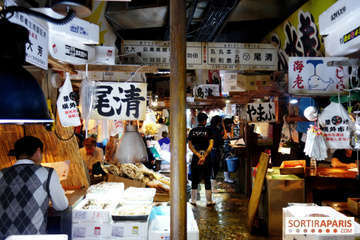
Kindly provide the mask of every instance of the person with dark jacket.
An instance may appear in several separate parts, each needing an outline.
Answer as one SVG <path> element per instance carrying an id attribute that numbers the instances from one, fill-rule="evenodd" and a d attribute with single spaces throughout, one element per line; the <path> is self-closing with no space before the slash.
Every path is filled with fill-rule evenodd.
<path id="1" fill-rule="evenodd" d="M 212 179 L 216 179 L 219 170 L 222 152 L 223 145 L 224 143 L 223 138 L 224 132 L 223 134 L 222 123 L 222 119 L 219 115 L 215 115 L 217 116 L 212 117 L 209 128 L 213 137 L 214 141 L 214 144 L 210 154 L 211 159 Z"/>
<path id="2" fill-rule="evenodd" d="M 189 149 L 193 152 L 193 155 L 191 163 L 192 190 L 191 193 L 191 204 L 196 205 L 197 191 L 198 185 L 203 178 L 205 181 L 205 185 L 207 206 L 211 206 L 215 204 L 212 200 L 211 181 L 211 172 L 210 153 L 214 143 L 214 141 L 209 128 L 205 127 L 208 116 L 204 113 L 199 113 L 197 117 L 198 122 L 198 126 L 190 130 L 188 138 Z"/>
<path id="3" fill-rule="evenodd" d="M 68 201 L 61 185 L 57 174 L 53 168 L 42 167 L 40 164 L 42 160 L 43 148 L 43 144 L 40 139 L 30 136 L 26 136 L 16 141 L 15 145 L 15 149 L 10 152 L 16 156 L 16 163 L 11 167 L 0 170 L 0 239 L 4 239 L 10 235 L 46 234 L 47 218 L 47 212 L 49 205 L 49 199 L 51 199 L 53 208 L 59 211 L 65 210 L 68 206 Z"/>

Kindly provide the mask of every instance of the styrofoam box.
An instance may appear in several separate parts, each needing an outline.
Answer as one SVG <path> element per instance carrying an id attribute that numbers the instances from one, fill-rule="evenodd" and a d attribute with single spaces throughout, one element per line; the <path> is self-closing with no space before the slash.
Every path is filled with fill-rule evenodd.
<path id="1" fill-rule="evenodd" d="M 95 59 L 92 61 L 88 63 L 92 64 L 98 64 L 115 65 L 115 59 L 117 55 L 116 47 L 108 46 L 95 46 L 95 54 L 96 52 Z"/>
<path id="2" fill-rule="evenodd" d="M 164 215 L 152 215 L 151 218 L 149 228 L 149 240 L 166 240 L 170 239 L 170 207 L 164 207 L 164 208 L 162 212 Z M 188 203 L 187 208 L 187 239 L 190 240 L 198 240 L 199 238 L 199 232 L 197 224 L 192 211 L 192 208 Z"/>
<path id="3" fill-rule="evenodd" d="M 59 35 L 63 38 L 68 38 L 69 40 L 83 44 L 99 44 L 99 25 L 91 23 L 82 19 L 76 17 L 66 24 L 60 25 L 54 24 L 49 22 L 45 22 L 49 29 L 49 36 L 53 36 L 54 34 Z M 62 18 L 65 17 L 57 13 L 50 8 L 34 8 L 33 10 L 43 13 L 54 18 Z"/>
<path id="4" fill-rule="evenodd" d="M 68 240 L 68 236 L 63 234 L 40 234 L 36 235 L 13 235 L 9 236 L 4 240 L 50 240 L 48 239 L 55 240 Z"/>
<path id="5" fill-rule="evenodd" d="M 109 200 L 118 201 L 118 199 L 123 197 L 124 193 L 124 183 L 120 182 L 103 182 L 95 185 L 91 185 L 87 190 L 86 197 L 86 199 L 104 199 Z"/>
<path id="6" fill-rule="evenodd" d="M 73 223 L 82 222 L 89 222 L 110 223 L 111 221 L 111 213 L 115 207 L 111 206 L 106 209 L 96 209 L 86 210 L 81 208 L 90 200 L 88 199 L 83 199 L 72 211 L 72 221 Z"/>
<path id="7" fill-rule="evenodd" d="M 345 215 L 328 206 L 290 206 L 292 207 L 283 208 L 283 240 L 292 240 L 295 238 L 298 240 L 323 240 L 327 239 L 338 240 L 350 240 L 355 239 L 355 236 L 360 236 L 360 225 L 355 222 L 354 230 L 355 234 L 350 236 L 346 235 L 334 236 L 309 235 L 303 234 L 305 235 L 295 235 L 285 234 L 285 217 L 303 217 L 308 216 L 312 214 L 322 214 L 327 215 L 330 217 L 346 217 Z"/>
<path id="8" fill-rule="evenodd" d="M 130 187 L 126 189 L 124 193 L 124 199 L 122 199 L 126 202 L 130 202 L 134 204 L 137 202 L 141 202 L 145 203 L 146 202 L 151 204 L 153 201 L 154 197 L 156 193 L 156 189 L 154 188 L 142 188 Z"/>
<path id="9" fill-rule="evenodd" d="M 87 239 L 93 238 L 98 239 L 111 238 L 112 228 L 111 223 L 91 223 L 87 222 L 89 223 L 73 223 L 72 226 L 72 238 L 75 239 L 75 238 L 82 239 Z"/>
<path id="10" fill-rule="evenodd" d="M 111 224 L 112 228 L 112 231 L 111 236 L 113 240 L 119 240 L 133 238 L 146 240 L 148 235 L 148 231 L 149 217 L 148 220 L 143 222 L 139 221 L 124 221 L 114 222 Z"/>

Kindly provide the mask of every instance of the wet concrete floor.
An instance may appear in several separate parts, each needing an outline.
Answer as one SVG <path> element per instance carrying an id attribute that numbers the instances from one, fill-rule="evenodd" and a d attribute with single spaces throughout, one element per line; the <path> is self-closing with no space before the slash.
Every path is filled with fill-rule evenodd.
<path id="1" fill-rule="evenodd" d="M 273 240 L 282 238 L 265 237 L 264 234 L 256 236 L 250 234 L 247 224 L 248 199 L 246 197 L 239 194 L 231 188 L 231 184 L 229 184 L 227 189 L 226 187 L 217 188 L 217 193 L 213 193 L 213 199 L 217 204 L 213 207 L 206 207 L 205 194 L 204 185 L 201 185 L 200 196 L 200 200 L 198 197 L 197 206 L 193 208 L 194 215 L 198 224 L 200 236 L 200 240 L 231 240 L 235 239 L 244 240 L 242 239 L 257 240 L 271 239 Z"/>

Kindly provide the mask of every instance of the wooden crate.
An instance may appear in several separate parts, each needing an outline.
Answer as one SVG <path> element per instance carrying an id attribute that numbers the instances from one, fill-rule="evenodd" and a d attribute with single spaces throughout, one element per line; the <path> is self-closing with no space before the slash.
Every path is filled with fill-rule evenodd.
<path id="1" fill-rule="evenodd" d="M 293 174 L 298 175 L 304 175 L 305 173 L 306 165 L 306 161 L 304 160 L 292 160 L 290 161 L 283 161 L 280 167 L 280 174 L 285 175 L 289 175 Z M 301 167 L 290 167 L 296 165 L 298 165 L 299 164 L 303 166 Z"/>
<path id="2" fill-rule="evenodd" d="M 347 202 L 348 210 L 356 216 L 359 216 L 360 214 L 360 198 L 347 198 Z"/>

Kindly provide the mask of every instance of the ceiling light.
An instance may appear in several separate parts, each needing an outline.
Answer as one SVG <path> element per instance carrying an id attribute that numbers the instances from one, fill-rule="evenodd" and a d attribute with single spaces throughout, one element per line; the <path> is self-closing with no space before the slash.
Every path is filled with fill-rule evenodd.
<path id="1" fill-rule="evenodd" d="M 289 102 L 291 104 L 297 104 L 298 102 L 299 101 L 295 98 L 291 98 Z"/>
<path id="2" fill-rule="evenodd" d="M 29 33 L 27 29 L 19 25 L 10 22 L 6 19 L 0 19 L 0 27 L 5 37 L 0 38 L 0 81 L 0 94 L 1 98 L 0 105 L 0 123 L 38 123 L 53 122 L 49 115 L 47 104 L 43 93 L 36 79 L 27 71 L 22 66 L 25 61 L 25 44 L 28 40 Z"/>
<path id="3" fill-rule="evenodd" d="M 91 13 L 92 5 L 92 0 L 55 0 L 52 5 L 52 9 L 56 12 L 57 12 L 65 16 L 68 13 L 70 9 L 74 11 L 75 12 L 77 17 L 82 18 L 88 17 Z"/>

